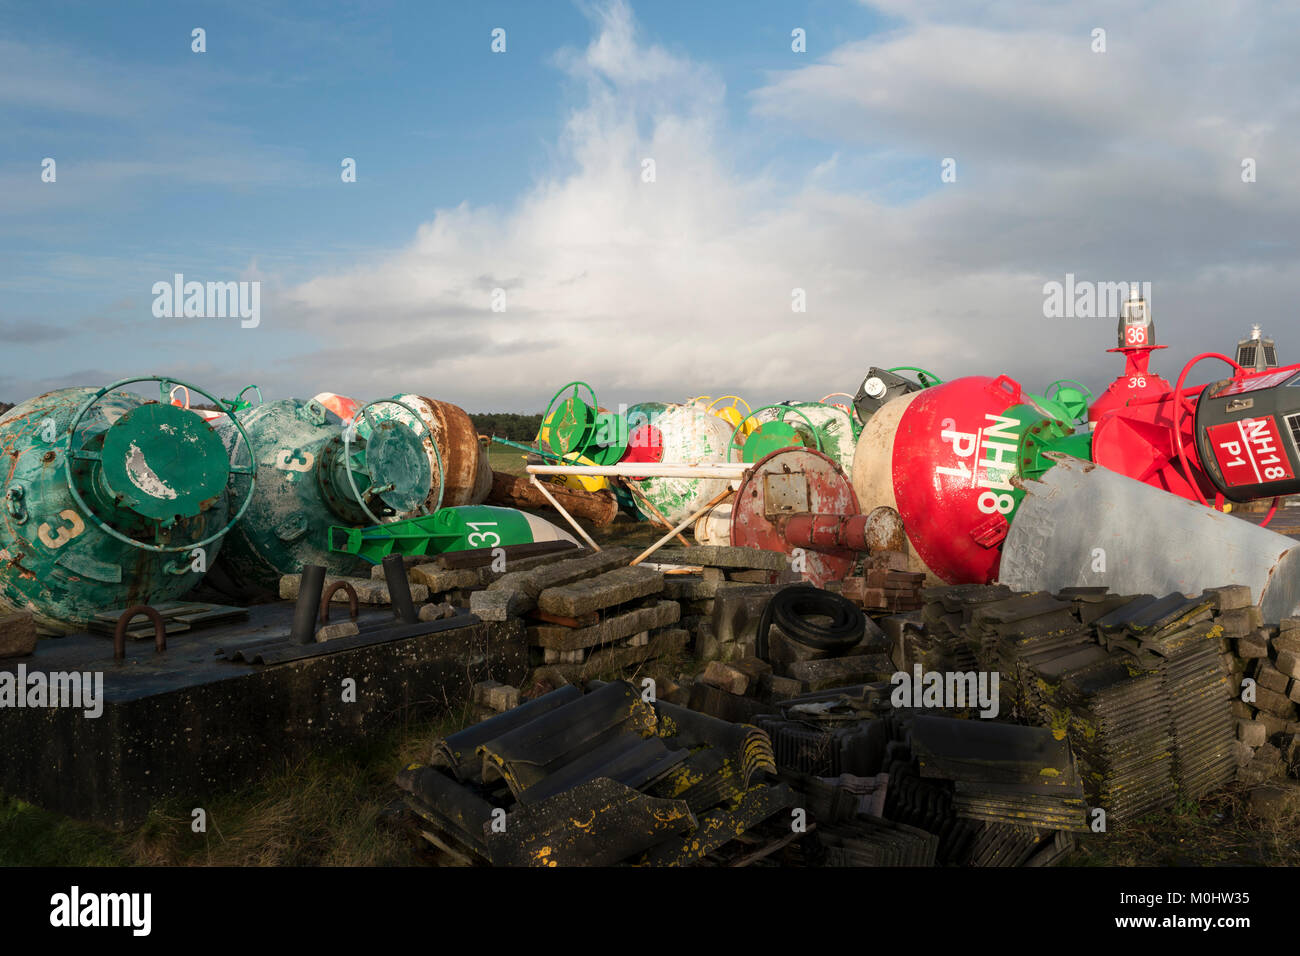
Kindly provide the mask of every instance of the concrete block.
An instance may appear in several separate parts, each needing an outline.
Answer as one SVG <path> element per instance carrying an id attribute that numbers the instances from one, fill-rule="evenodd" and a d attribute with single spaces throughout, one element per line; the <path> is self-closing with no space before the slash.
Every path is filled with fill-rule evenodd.
<path id="1" fill-rule="evenodd" d="M 750 657 L 727 663 L 716 661 L 711 662 L 699 680 L 733 694 L 743 696 L 755 694 L 763 677 L 772 673 L 771 665 L 764 661 Z"/>
<path id="2" fill-rule="evenodd" d="M 1223 611 L 1215 616 L 1214 621 L 1223 627 L 1223 632 L 1226 637 L 1239 639 L 1245 637 L 1261 625 L 1255 621 L 1251 613 L 1254 608 L 1242 608 Z"/>
<path id="3" fill-rule="evenodd" d="M 772 583 L 772 572 L 764 570 L 742 570 L 728 572 L 727 579 L 734 582 L 749 584 L 762 584 L 764 585 Z"/>
<path id="4" fill-rule="evenodd" d="M 488 585 L 489 590 L 507 590 L 520 591 L 536 599 L 544 590 L 560 587 L 624 567 L 636 557 L 636 550 L 628 548 L 611 548 L 574 558 L 551 562 L 525 570 L 511 570 Z"/>
<path id="5" fill-rule="evenodd" d="M 498 684 L 487 690 L 484 696 L 484 703 L 493 710 L 499 713 L 504 712 L 518 706 L 520 693 L 518 688 L 507 684 Z"/>
<path id="6" fill-rule="evenodd" d="M 743 659 L 747 654 L 744 645 L 737 642 L 722 642 L 719 646 L 719 660 L 726 662 Z"/>
<path id="7" fill-rule="evenodd" d="M 473 592 L 470 597 L 470 611 L 484 621 L 503 621 L 520 616 L 530 609 L 531 601 L 523 592 L 499 590 L 484 590 Z"/>
<path id="8" fill-rule="evenodd" d="M 412 583 L 426 586 L 430 593 L 441 593 L 462 588 L 479 586 L 479 573 L 474 569 L 443 569 L 431 564 L 427 565 L 417 565 L 409 569 L 408 576 Z M 383 580 L 383 569 L 381 564 L 372 569 L 372 577 Z"/>
<path id="9" fill-rule="evenodd" d="M 441 603 L 428 603 L 421 606 L 418 612 L 418 620 L 425 622 L 435 621 L 454 616 L 457 610 L 449 601 Z"/>
<path id="10" fill-rule="evenodd" d="M 720 582 L 715 580 L 711 581 L 695 575 L 665 575 L 664 596 L 676 600 L 689 601 L 712 599 L 717 592 Z"/>
<path id="11" fill-rule="evenodd" d="M 1253 631 L 1248 634 L 1235 640 L 1234 644 L 1236 655 L 1244 659 L 1256 659 L 1268 657 L 1268 641 L 1267 636 L 1258 631 Z"/>
<path id="12" fill-rule="evenodd" d="M 760 693 L 774 701 L 782 700 L 798 696 L 807 690 L 806 686 L 799 680 L 774 674 L 770 674 L 760 681 Z"/>
<path id="13" fill-rule="evenodd" d="M 1280 694 L 1258 685 L 1255 689 L 1256 696 L 1255 705 L 1259 710 L 1267 711 L 1275 716 L 1288 720 L 1293 719 L 1296 715 L 1295 704 L 1285 695 Z"/>
<path id="14" fill-rule="evenodd" d="M 1254 754 L 1254 749 L 1242 741 L 1238 740 L 1234 742 L 1234 756 L 1237 767 L 1241 768 L 1249 764 L 1253 758 Z"/>
<path id="15" fill-rule="evenodd" d="M 894 668 L 888 657 L 882 654 L 850 656 L 809 661 L 797 661 L 786 666 L 786 676 L 804 682 L 810 691 L 889 679 L 894 672 Z"/>
<path id="16" fill-rule="evenodd" d="M 1291 678 L 1264 660 L 1255 677 L 1259 685 L 1280 694 L 1285 694 Z"/>
<path id="17" fill-rule="evenodd" d="M 1290 818 L 1300 806 L 1300 784 L 1292 781 L 1277 781 L 1256 786 L 1247 795 L 1247 806 L 1250 814 L 1264 821 L 1273 822 Z"/>
<path id="18" fill-rule="evenodd" d="M 595 577 L 547 589 L 541 592 L 537 600 L 538 608 L 547 613 L 567 617 L 576 617 L 594 611 L 623 604 L 638 598 L 661 593 L 664 586 L 664 574 L 649 568 L 638 566 L 629 566 L 606 572 Z"/>
<path id="19" fill-rule="evenodd" d="M 1237 719 L 1237 738 L 1252 748 L 1260 746 L 1266 742 L 1268 734 L 1264 724 L 1258 721 Z"/>
<path id="20" fill-rule="evenodd" d="M 1278 671 L 1290 679 L 1300 679 L 1300 653 L 1280 649 L 1277 654 L 1275 665 Z"/>
<path id="21" fill-rule="evenodd" d="M 1239 781 L 1250 785 L 1263 783 L 1281 775 L 1285 769 L 1278 748 L 1266 743 L 1254 751 L 1251 761 L 1239 770 L 1238 777 Z"/>
<path id="22" fill-rule="evenodd" d="M 712 627 L 712 623 L 708 621 L 702 621 L 694 632 L 695 636 L 695 655 L 698 660 L 707 661 L 718 659 L 720 655 L 720 644 Z"/>
<path id="23" fill-rule="evenodd" d="M 1271 645 L 1275 652 L 1280 653 L 1285 652 L 1295 654 L 1300 654 L 1300 630 L 1281 631 L 1277 636 L 1272 638 Z"/>
<path id="24" fill-rule="evenodd" d="M 1227 586 L 1208 588 L 1204 590 L 1203 596 L 1211 600 L 1213 607 L 1217 610 L 1232 610 L 1252 607 L 1253 603 L 1250 587 L 1243 585 L 1227 585 Z"/>
<path id="25" fill-rule="evenodd" d="M 615 642 L 648 630 L 676 623 L 680 617 L 680 605 L 673 601 L 658 601 L 644 607 L 636 608 L 606 619 L 595 625 L 583 628 L 573 628 L 554 625 L 532 625 L 528 630 L 530 645 L 559 650 L 572 650 Z"/>
<path id="26" fill-rule="evenodd" d="M 756 633 L 759 621 L 772 596 L 779 588 L 774 585 L 747 585 L 734 588 L 720 589 L 715 599 L 713 622 L 714 631 L 721 642 L 736 641 L 745 636 L 753 637 Z"/>
<path id="27" fill-rule="evenodd" d="M 1260 710 L 1255 716 L 1255 721 L 1262 724 L 1265 728 L 1266 738 L 1270 739 L 1278 735 L 1284 734 L 1287 724 L 1286 720 L 1268 712 Z"/>
<path id="28" fill-rule="evenodd" d="M 323 625 L 317 631 L 315 637 L 316 642 L 321 643 L 334 639 L 354 636 L 360 633 L 358 625 L 350 620 Z"/>

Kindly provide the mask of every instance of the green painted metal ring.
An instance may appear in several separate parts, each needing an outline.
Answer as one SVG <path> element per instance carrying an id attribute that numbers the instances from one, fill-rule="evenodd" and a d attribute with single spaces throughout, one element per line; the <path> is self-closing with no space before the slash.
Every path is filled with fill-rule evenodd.
<path id="1" fill-rule="evenodd" d="M 574 388 L 574 399 L 580 401 L 578 397 L 577 386 L 581 386 L 586 388 L 592 400 L 590 407 L 594 421 L 599 407 L 597 398 L 593 388 L 588 383 L 578 380 L 574 380 L 564 385 L 553 395 L 544 412 L 539 430 L 539 440 L 541 431 L 546 428 L 556 404 L 565 391 Z M 566 453 L 563 449 L 559 449 L 551 442 L 558 430 L 553 423 L 549 428 L 547 443 L 551 448 L 562 456 Z"/>
<path id="2" fill-rule="evenodd" d="M 731 452 L 736 449 L 735 442 L 736 437 L 748 419 L 767 409 L 781 409 L 783 414 L 776 420 L 783 422 L 786 413 L 793 411 L 801 417 L 809 427 L 816 443 L 816 451 L 823 452 L 822 445 L 819 431 L 806 414 L 793 406 L 773 404 L 756 409 L 740 421 L 733 431 L 732 435 L 727 447 L 726 458 L 730 460 Z M 754 434 L 758 434 L 756 429 Z"/>
<path id="3" fill-rule="evenodd" d="M 928 388 L 936 385 L 943 384 L 943 380 L 933 373 L 923 368 L 910 366 L 900 366 L 885 370 L 892 373 L 905 371 L 916 372 L 923 388 Z M 931 382 L 926 380 L 928 379 L 934 380 Z"/>
<path id="4" fill-rule="evenodd" d="M 417 412 L 407 404 L 394 398 L 375 400 L 366 404 L 354 415 L 351 423 L 344 428 L 344 469 L 351 490 L 355 499 L 365 513 L 376 525 L 384 523 L 383 519 L 371 512 L 355 482 L 351 468 L 347 465 L 351 457 L 350 451 L 351 441 L 356 431 L 356 421 L 363 417 L 371 425 L 372 435 L 378 428 L 367 414 L 367 410 L 374 405 L 387 404 L 397 405 L 406 410 L 424 430 L 434 449 L 438 467 L 439 493 L 433 512 L 440 510 L 445 490 L 445 468 L 437 442 L 428 426 Z M 424 514 L 432 513 L 425 506 L 421 506 Z"/>
<path id="5" fill-rule="evenodd" d="M 182 545 L 162 546 L 143 542 L 123 534 L 102 521 L 84 499 L 77 488 L 71 463 L 74 458 L 72 446 L 77 427 L 91 408 L 110 392 L 128 385 L 148 381 L 159 382 L 161 395 L 167 399 L 168 392 L 167 385 L 180 385 L 207 398 L 218 407 L 222 407 L 221 400 L 197 386 L 155 375 L 125 379 L 103 387 L 79 407 L 68 428 L 64 455 L 68 464 L 65 469 L 68 487 L 74 501 L 84 514 L 104 533 L 132 547 L 154 553 L 182 553 L 205 547 L 224 536 L 240 521 L 253 500 L 253 494 L 256 484 L 256 456 L 247 433 L 234 416 L 230 416 L 249 452 L 250 471 L 238 471 L 231 467 L 229 475 L 242 474 L 249 478 L 249 489 L 244 501 L 235 514 L 220 530 L 199 541 Z M 231 465 L 235 461 L 232 452 Z"/>

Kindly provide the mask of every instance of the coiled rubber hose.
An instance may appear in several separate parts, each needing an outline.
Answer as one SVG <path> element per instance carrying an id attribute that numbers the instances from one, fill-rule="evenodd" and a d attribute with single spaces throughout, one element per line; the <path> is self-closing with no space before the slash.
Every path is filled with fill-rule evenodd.
<path id="1" fill-rule="evenodd" d="M 756 656 L 766 659 L 768 655 L 768 634 L 772 624 L 776 624 L 784 634 L 801 645 L 819 650 L 843 653 L 860 643 L 866 632 L 866 617 L 861 609 L 840 595 L 805 584 L 786 586 L 772 596 L 760 619 L 756 639 Z M 816 615 L 832 619 L 827 626 L 807 619 Z"/>

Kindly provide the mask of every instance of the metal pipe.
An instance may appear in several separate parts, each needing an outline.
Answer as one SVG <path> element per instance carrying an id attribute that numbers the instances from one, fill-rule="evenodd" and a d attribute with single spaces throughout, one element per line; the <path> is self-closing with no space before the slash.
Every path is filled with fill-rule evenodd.
<path id="1" fill-rule="evenodd" d="M 390 554 L 383 559 L 382 564 L 392 607 L 398 620 L 404 623 L 418 623 L 418 615 L 414 607 L 403 555 L 398 554 Z"/>
<path id="2" fill-rule="evenodd" d="M 685 519 L 631 562 L 630 565 L 636 565 L 659 549 L 686 527 L 717 504 L 732 494 L 732 488 L 727 488 Z"/>
<path id="3" fill-rule="evenodd" d="M 325 578 L 325 567 L 320 565 L 306 565 L 303 569 L 300 582 L 300 592 L 295 608 L 290 640 L 294 644 L 303 645 L 313 643 L 316 629 L 316 620 L 323 591 Z"/>
<path id="4" fill-rule="evenodd" d="M 784 534 L 791 545 L 821 551 L 849 551 L 862 552 L 870 549 L 867 541 L 868 515 L 801 514 L 791 515 L 787 520 Z"/>
<path id="5" fill-rule="evenodd" d="M 580 536 L 593 550 L 598 552 L 602 550 L 596 543 L 549 491 L 544 487 L 544 483 L 539 481 L 536 474 L 530 474 L 530 480 L 551 504 L 568 522 Z M 545 467 L 543 466 L 530 466 L 534 467 Z"/>

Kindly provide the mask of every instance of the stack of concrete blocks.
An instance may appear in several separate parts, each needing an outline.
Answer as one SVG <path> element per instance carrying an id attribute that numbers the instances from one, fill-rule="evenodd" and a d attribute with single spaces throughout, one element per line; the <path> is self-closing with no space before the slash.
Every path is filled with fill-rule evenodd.
<path id="1" fill-rule="evenodd" d="M 770 596 L 786 583 L 798 579 L 790 571 L 790 559 L 784 553 L 745 547 L 721 546 L 698 546 L 687 549 L 662 549 L 651 558 L 660 567 L 700 567 L 700 572 L 676 573 L 670 570 L 665 576 L 665 596 L 681 603 L 681 625 L 693 635 L 695 656 L 702 661 L 733 661 L 754 656 L 754 642 L 759 620 Z"/>
<path id="2" fill-rule="evenodd" d="M 678 602 L 664 598 L 664 574 L 652 568 L 628 565 L 637 552 L 624 548 L 613 548 L 509 572 L 470 596 L 470 611 L 485 620 L 504 620 L 510 617 L 523 617 L 529 621 L 528 633 L 536 666 L 533 679 L 555 683 L 608 675 L 650 660 L 676 655 L 687 645 L 690 636 L 677 625 L 682 611 Z"/>
<path id="3" fill-rule="evenodd" d="M 1233 708 L 1237 721 L 1239 780 L 1252 785 L 1288 775 L 1300 777 L 1300 723 L 1297 706 L 1300 701 L 1300 617 L 1284 618 L 1278 626 L 1265 626 L 1247 588 L 1237 587 L 1214 589 L 1221 597 L 1221 609 L 1216 620 L 1223 624 L 1234 651 L 1231 663 L 1238 692 Z"/>

